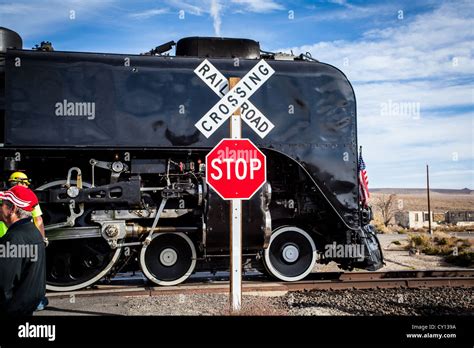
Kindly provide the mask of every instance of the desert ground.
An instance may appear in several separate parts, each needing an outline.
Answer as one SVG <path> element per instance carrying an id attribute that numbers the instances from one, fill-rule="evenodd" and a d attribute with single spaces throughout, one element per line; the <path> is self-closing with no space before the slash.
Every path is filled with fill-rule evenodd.
<path id="1" fill-rule="evenodd" d="M 447 194 L 434 192 L 430 192 L 431 210 L 435 212 L 444 212 L 450 210 L 474 210 L 474 194 Z M 418 211 L 427 210 L 427 198 L 426 194 L 396 194 L 397 205 L 400 199 L 403 205 L 402 210 L 416 210 Z M 385 193 L 376 192 L 371 194 L 371 202 L 376 200 Z"/>

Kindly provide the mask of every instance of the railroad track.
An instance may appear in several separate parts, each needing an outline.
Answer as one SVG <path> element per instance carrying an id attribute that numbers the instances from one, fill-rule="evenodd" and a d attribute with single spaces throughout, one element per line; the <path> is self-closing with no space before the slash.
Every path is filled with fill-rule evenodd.
<path id="1" fill-rule="evenodd" d="M 249 277 L 243 281 L 242 288 L 243 293 L 266 292 L 277 292 L 323 290 L 360 289 L 399 288 L 458 287 L 474 287 L 474 270 L 424 270 L 422 271 L 397 271 L 375 272 L 341 272 L 315 273 L 311 274 L 304 280 L 296 282 L 290 282 L 269 281 L 261 276 Z M 62 298 L 74 296 L 154 296 L 176 294 L 217 293 L 225 293 L 229 291 L 229 280 L 210 281 L 204 282 L 195 280 L 194 282 L 189 282 L 175 286 L 158 286 L 126 285 L 119 282 L 108 284 L 100 284 L 87 289 L 69 292 L 48 292 L 47 296 L 51 298 Z"/>

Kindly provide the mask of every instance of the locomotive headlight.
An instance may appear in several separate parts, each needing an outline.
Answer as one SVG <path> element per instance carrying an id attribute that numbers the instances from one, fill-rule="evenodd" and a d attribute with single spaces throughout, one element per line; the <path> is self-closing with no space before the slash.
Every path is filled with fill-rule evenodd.
<path id="1" fill-rule="evenodd" d="M 76 198 L 79 194 L 79 188 L 75 186 L 72 186 L 67 189 L 67 195 L 71 198 Z"/>

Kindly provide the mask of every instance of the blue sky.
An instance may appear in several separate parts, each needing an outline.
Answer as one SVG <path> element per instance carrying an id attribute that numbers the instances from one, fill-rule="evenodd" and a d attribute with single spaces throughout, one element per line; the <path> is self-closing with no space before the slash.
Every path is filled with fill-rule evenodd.
<path id="1" fill-rule="evenodd" d="M 44 40 L 50 40 L 56 49 L 99 52 L 134 53 L 145 52 L 161 43 L 187 36 L 214 36 L 243 37 L 258 40 L 264 50 L 300 53 L 309 52 L 319 60 L 336 66 L 345 72 L 353 84 L 358 102 L 359 143 L 363 146 L 371 187 L 424 187 L 425 164 L 430 164 L 432 187 L 443 188 L 474 188 L 474 61 L 473 57 L 474 37 L 474 1 L 357 1 L 343 0 L 321 1 L 246 0 L 158 1 L 88 0 L 10 1 L 0 0 L 0 25 L 14 29 L 22 35 L 26 49 Z"/>

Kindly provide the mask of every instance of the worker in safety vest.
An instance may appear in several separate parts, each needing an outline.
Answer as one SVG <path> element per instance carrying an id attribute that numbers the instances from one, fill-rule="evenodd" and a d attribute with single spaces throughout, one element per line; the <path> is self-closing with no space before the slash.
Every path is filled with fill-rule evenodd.
<path id="1" fill-rule="evenodd" d="M 41 237 L 32 221 L 31 212 L 38 203 L 36 195 L 29 189 L 20 185 L 16 185 L 9 190 L 0 192 L 0 199 L 2 203 L 0 207 L 0 218 L 8 227 L 7 233 L 0 240 L 0 249 L 14 252 L 4 253 L 0 261 L 0 317 L 25 316 L 31 315 L 35 309 L 38 309 L 40 302 L 43 309 L 47 303 L 43 303 L 45 299 L 46 271 L 45 246 Z"/>
<path id="2" fill-rule="evenodd" d="M 42 212 L 39 203 L 34 206 L 31 215 L 33 219 L 34 224 L 39 231 L 43 239 L 46 247 L 49 243 L 45 235 L 45 230 L 43 221 L 42 216 Z M 30 185 L 31 181 L 24 172 L 16 172 L 12 173 L 8 180 L 9 185 L 11 189 L 11 187 L 19 186 L 28 187 Z M 43 296 L 36 310 L 43 310 L 47 306 L 49 302 L 47 298 Z M 0 222 L 0 238 L 7 232 L 7 227 L 4 222 Z M 37 203 L 39 201 L 36 199 Z"/>
<path id="3" fill-rule="evenodd" d="M 26 174 L 22 172 L 15 172 L 9 177 L 8 182 L 10 187 L 15 187 L 13 186 L 19 185 L 25 187 L 29 187 L 31 180 L 29 180 Z M 47 239 L 45 237 L 45 231 L 42 216 L 42 212 L 39 204 L 36 204 L 32 212 L 32 215 L 35 226 L 37 227 L 46 243 L 47 243 Z M 7 227 L 3 222 L 0 222 L 0 238 L 6 233 Z"/>

